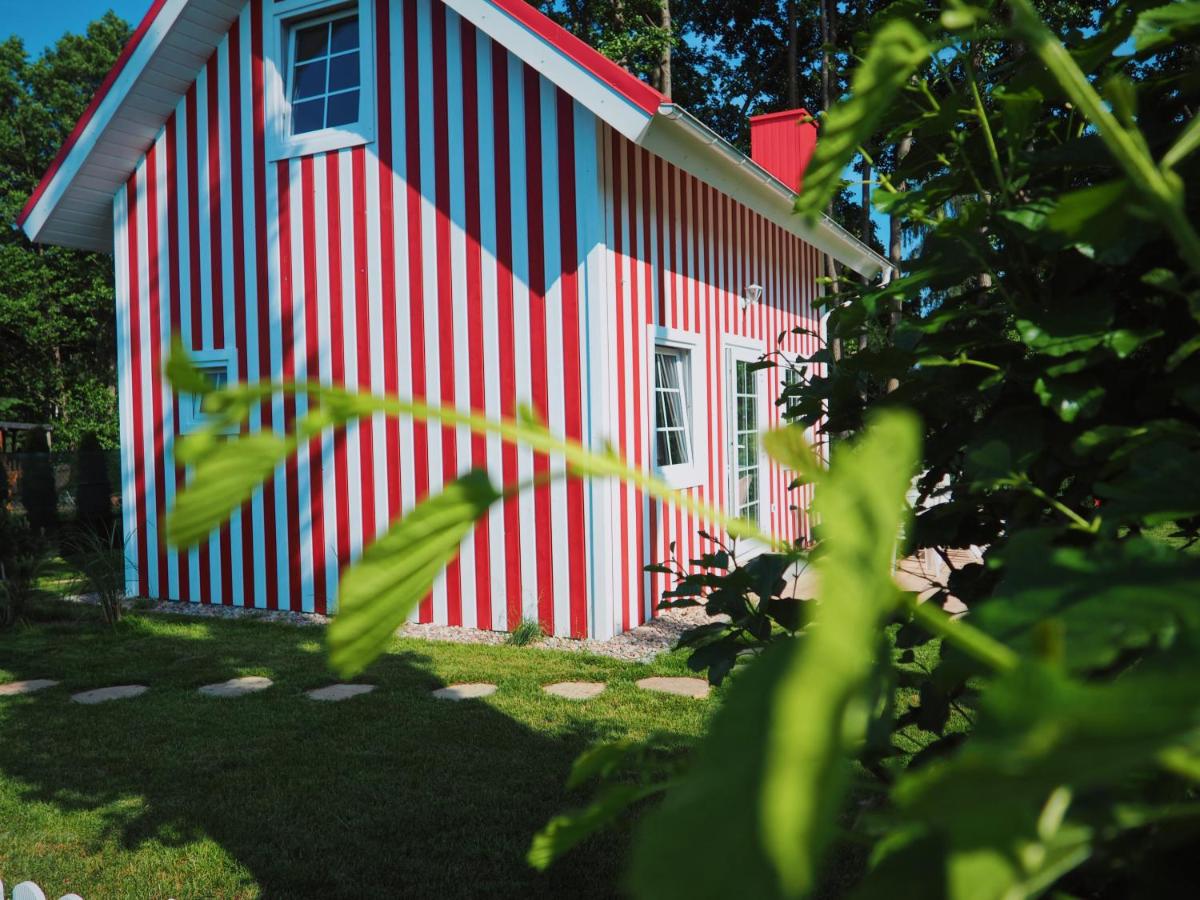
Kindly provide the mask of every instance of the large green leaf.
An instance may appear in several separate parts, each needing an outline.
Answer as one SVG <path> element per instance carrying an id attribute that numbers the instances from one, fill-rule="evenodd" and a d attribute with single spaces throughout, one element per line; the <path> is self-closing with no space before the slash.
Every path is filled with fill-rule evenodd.
<path id="1" fill-rule="evenodd" d="M 1139 15 L 1132 33 L 1138 52 L 1151 50 L 1181 39 L 1190 32 L 1200 31 L 1200 2 L 1177 0 L 1143 12 Z"/>
<path id="2" fill-rule="evenodd" d="M 764 774 L 759 796 L 760 823 L 767 850 L 787 894 L 797 896 L 814 886 L 820 857 L 841 799 L 848 749 L 863 740 L 869 715 L 867 687 L 877 661 L 877 635 L 882 617 L 894 606 L 897 591 L 890 577 L 899 534 L 906 513 L 905 498 L 920 455 L 920 425 L 911 415 L 895 411 L 879 415 L 857 445 L 835 445 L 829 475 L 813 500 L 826 550 L 817 560 L 820 605 L 805 639 L 797 647 L 772 695 Z"/>
<path id="3" fill-rule="evenodd" d="M 265 431 L 228 440 L 206 433 L 189 437 L 181 446 L 180 461 L 194 463 L 193 475 L 187 488 L 178 495 L 167 520 L 169 540 L 173 545 L 188 546 L 201 541 L 253 495 L 255 490 L 295 448 L 296 440 Z"/>
<path id="4" fill-rule="evenodd" d="M 1014 536 L 1001 553 L 1004 575 L 993 598 L 971 610 L 970 622 L 1016 649 L 1031 653 L 1041 640 L 1040 630 L 1052 621 L 1061 632 L 1065 664 L 1074 671 L 1106 667 L 1129 649 L 1168 644 L 1179 637 L 1181 628 L 1200 635 L 1200 561 L 1141 539 L 1107 544 L 1095 550 L 1077 546 L 1053 546 L 1054 531 L 1027 530 Z"/>
<path id="5" fill-rule="evenodd" d="M 1200 694 L 1194 662 L 1187 671 L 1134 674 L 1106 684 L 1082 684 L 1049 667 L 1029 662 L 997 678 L 983 694 L 975 732 L 956 756 L 903 774 L 893 792 L 904 824 L 926 839 L 896 848 L 895 853 L 921 851 L 923 860 L 945 882 L 945 896 L 957 900 L 1013 900 L 1041 893 L 1060 876 L 1085 861 L 1092 853 L 1092 831 L 1086 822 L 1073 817 L 1074 807 L 1094 791 L 1136 786 L 1136 776 L 1153 768 L 1166 750 L 1191 744 L 1200 728 Z M 886 896 L 886 891 L 875 890 L 864 896 Z"/>
<path id="6" fill-rule="evenodd" d="M 909 22 L 903 19 L 891 19 L 875 35 L 863 61 L 853 74 L 850 97 L 833 107 L 823 121 L 816 151 L 805 174 L 803 191 L 797 200 L 796 210 L 813 218 L 824 209 L 837 190 L 844 170 L 861 144 L 867 141 L 892 105 L 896 96 L 916 69 L 929 58 L 930 46 L 925 37 Z"/>
<path id="7" fill-rule="evenodd" d="M 483 471 L 472 471 L 446 486 L 442 491 L 419 504 L 365 551 L 361 559 L 344 574 L 339 587 L 338 612 L 328 630 L 331 665 L 346 677 L 360 672 L 385 649 L 394 633 L 428 593 L 440 571 L 458 554 L 461 543 L 479 518 L 501 496 Z"/>
<path id="8" fill-rule="evenodd" d="M 645 786 L 617 784 L 607 786 L 584 808 L 555 816 L 533 839 L 526 858 L 528 863 L 537 870 L 545 870 L 557 859 L 590 836 L 618 819 L 629 807 L 642 800 L 659 793 L 665 788 L 661 785 Z"/>
<path id="9" fill-rule="evenodd" d="M 811 888 L 843 794 L 849 751 L 864 740 L 872 701 L 871 682 L 878 660 L 880 622 L 898 596 L 889 572 L 903 516 L 904 499 L 918 458 L 918 424 L 910 415 L 895 411 L 879 416 L 860 442 L 837 445 L 829 471 L 821 474 L 815 505 L 822 525 L 824 551 L 819 561 L 820 601 L 802 638 L 772 646 L 738 675 L 689 771 L 646 822 L 634 846 L 633 883 L 640 896 L 659 898 L 707 896 L 796 896 Z M 696 854 L 694 842 L 698 834 L 722 847 L 722 853 Z M 795 463 L 784 434 L 772 441 L 774 453 Z"/>

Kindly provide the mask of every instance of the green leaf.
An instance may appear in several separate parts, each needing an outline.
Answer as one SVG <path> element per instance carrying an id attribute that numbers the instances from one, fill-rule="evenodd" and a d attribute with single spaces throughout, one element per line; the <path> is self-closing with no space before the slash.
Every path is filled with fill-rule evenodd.
<path id="1" fill-rule="evenodd" d="M 819 606 L 804 641 L 798 645 L 771 697 L 763 780 L 759 790 L 760 826 L 767 851 L 786 894 L 796 897 L 813 887 L 823 848 L 844 787 L 847 748 L 863 739 L 868 718 L 867 687 L 877 662 L 876 636 L 882 616 L 895 605 L 896 589 L 890 577 L 893 555 L 905 511 L 904 499 L 919 458 L 919 424 L 909 413 L 891 412 L 878 416 L 858 444 L 835 446 L 830 472 L 814 500 L 826 551 L 817 560 Z"/>
<path id="2" fill-rule="evenodd" d="M 702 896 L 771 898 L 781 895 L 778 877 L 764 853 L 758 802 L 763 776 L 764 755 L 762 751 L 769 722 L 771 695 L 795 648 L 789 643 L 778 643 L 767 649 L 733 679 L 723 704 L 714 716 L 707 734 L 696 749 L 689 770 L 666 794 L 661 805 L 646 816 L 633 842 L 630 876 L 635 896 L 650 900 L 689 900 Z M 700 834 L 721 847 L 721 852 L 698 852 L 694 840 Z"/>
<path id="3" fill-rule="evenodd" d="M 1169 645 L 1179 637 L 1180 628 L 1200 632 L 1200 561 L 1143 540 L 1129 540 L 1092 550 L 1074 546 L 1056 547 L 1051 542 L 1054 532 L 1028 529 L 1014 536 L 999 554 L 1004 575 L 993 597 L 972 609 L 970 620 L 979 628 L 1021 652 L 1032 653 L 1039 642 L 1038 629 L 1051 620 L 1061 631 L 1065 665 L 1071 670 L 1087 670 L 1107 667 L 1129 649 Z"/>
<path id="4" fill-rule="evenodd" d="M 172 341 L 171 348 L 165 367 L 165 373 L 175 391 L 182 393 L 205 395 L 213 391 L 213 384 L 195 365 L 190 355 L 179 338 L 175 337 Z"/>
<path id="5" fill-rule="evenodd" d="M 179 445 L 178 457 L 181 462 L 195 463 L 193 477 L 185 490 L 178 495 L 167 521 L 168 540 L 174 546 L 189 546 L 202 540 L 254 495 L 258 487 L 295 448 L 297 441 L 268 432 L 262 432 L 227 440 L 209 431 L 187 436 Z"/>
<path id="6" fill-rule="evenodd" d="M 929 57 L 930 45 L 918 29 L 905 19 L 892 19 L 885 23 L 874 36 L 863 61 L 852 75 L 850 96 L 833 107 L 823 121 L 817 147 L 805 177 L 804 189 L 796 201 L 797 211 L 814 219 L 826 206 L 837 190 L 844 170 L 861 144 L 869 139 L 912 74 Z"/>
<path id="7" fill-rule="evenodd" d="M 1106 391 L 1104 387 L 1095 384 L 1091 379 L 1066 377 L 1062 378 L 1038 378 L 1034 385 L 1034 391 L 1044 406 L 1051 410 L 1065 422 L 1072 422 L 1081 417 L 1088 418 L 1096 413 L 1104 399 Z"/>
<path id="8" fill-rule="evenodd" d="M 586 808 L 556 816 L 540 831 L 534 837 L 526 858 L 528 863 L 537 870 L 544 871 L 557 859 L 584 840 L 614 821 L 631 806 L 639 801 L 662 791 L 665 786 L 657 785 L 646 787 L 630 785 L 612 785 L 603 789 Z"/>
<path id="9" fill-rule="evenodd" d="M 338 613 L 327 631 L 331 665 L 346 678 L 359 673 L 384 650 L 395 632 L 428 593 L 437 575 L 458 553 L 461 542 L 488 508 L 502 496 L 492 485 L 485 472 L 476 470 L 447 485 L 444 490 L 420 503 L 366 550 L 361 559 L 342 576 L 338 600 Z"/>
<path id="10" fill-rule="evenodd" d="M 918 424 L 910 414 L 894 411 L 878 416 L 859 442 L 839 444 L 816 495 L 825 551 L 818 563 L 820 598 L 803 640 L 776 642 L 734 677 L 728 696 L 695 754 L 692 769 L 668 793 L 661 807 L 648 816 L 635 842 L 632 875 L 637 895 L 654 899 L 699 896 L 794 897 L 812 886 L 846 783 L 849 750 L 865 738 L 873 697 L 872 676 L 880 661 L 878 637 L 881 620 L 894 606 L 898 593 L 890 577 L 892 555 L 905 509 L 904 498 L 918 459 Z M 722 848 L 722 853 L 700 853 L 681 835 L 704 835 Z"/>
<path id="11" fill-rule="evenodd" d="M 763 446 L 768 456 L 785 468 L 791 470 L 804 482 L 817 482 L 823 474 L 824 470 L 814 454 L 805 428 L 797 425 L 791 425 L 770 431 L 763 435 Z"/>
<path id="12" fill-rule="evenodd" d="M 566 786 L 569 791 L 575 789 L 594 778 L 607 778 L 639 754 L 644 746 L 642 742 L 625 739 L 597 744 L 585 751 L 574 761 Z"/>
<path id="13" fill-rule="evenodd" d="M 1176 0 L 1171 3 L 1145 11 L 1138 18 L 1132 33 L 1136 48 L 1140 52 L 1151 50 L 1183 39 L 1189 32 L 1200 28 L 1200 2 L 1180 2 Z"/>

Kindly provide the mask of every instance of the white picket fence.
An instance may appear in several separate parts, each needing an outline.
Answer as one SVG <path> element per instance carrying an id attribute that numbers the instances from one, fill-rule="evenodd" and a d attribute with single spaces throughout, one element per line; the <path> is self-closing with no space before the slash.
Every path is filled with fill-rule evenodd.
<path id="1" fill-rule="evenodd" d="M 11 900 L 47 900 L 46 895 L 37 884 L 27 881 L 14 886 L 11 896 Z M 9 895 L 5 891 L 4 883 L 0 879 L 0 900 L 8 900 Z M 63 896 L 58 900 L 83 900 L 76 894 L 72 893 Z"/>

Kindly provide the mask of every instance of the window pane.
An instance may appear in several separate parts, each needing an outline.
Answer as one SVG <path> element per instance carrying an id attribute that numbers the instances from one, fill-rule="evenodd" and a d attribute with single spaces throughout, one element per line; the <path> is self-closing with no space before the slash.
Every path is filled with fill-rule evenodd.
<path id="1" fill-rule="evenodd" d="M 322 129 L 324 125 L 324 112 L 325 102 L 323 98 L 315 100 L 297 103 L 292 106 L 292 130 L 295 135 Z"/>
<path id="2" fill-rule="evenodd" d="M 668 458 L 669 454 L 666 433 L 661 430 L 657 432 L 656 445 L 656 457 L 659 465 L 669 465 Z"/>
<path id="3" fill-rule="evenodd" d="M 358 21 L 358 16 L 351 16 L 332 22 L 332 41 L 331 52 L 335 53 L 359 48 Z"/>
<path id="4" fill-rule="evenodd" d="M 326 121 L 326 126 L 330 127 L 356 123 L 359 117 L 359 90 L 353 90 L 328 96 L 328 109 Z"/>
<path id="5" fill-rule="evenodd" d="M 301 29 L 297 32 L 296 49 L 296 60 L 301 61 L 308 60 L 328 53 L 328 45 L 329 27 L 327 22 L 319 25 Z"/>
<path id="6" fill-rule="evenodd" d="M 331 93 L 359 86 L 360 80 L 359 52 L 353 52 L 344 55 L 333 57 L 329 62 L 330 67 L 328 89 Z"/>
<path id="7" fill-rule="evenodd" d="M 327 63 L 324 59 L 304 65 L 298 65 L 295 70 L 294 83 L 292 99 L 295 100 L 322 96 L 326 90 L 326 71 Z"/>

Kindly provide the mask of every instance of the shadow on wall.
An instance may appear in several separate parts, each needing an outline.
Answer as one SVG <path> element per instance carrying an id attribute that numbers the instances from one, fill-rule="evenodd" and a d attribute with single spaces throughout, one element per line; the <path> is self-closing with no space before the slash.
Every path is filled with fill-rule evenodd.
<path id="1" fill-rule="evenodd" d="M 44 645 L 0 646 L 0 666 L 15 678 L 61 676 L 60 688 L 0 705 L 0 819 L 14 827 L 27 811 L 56 835 L 52 853 L 17 844 L 4 849 L 9 877 L 32 878 L 50 892 L 69 888 L 93 900 L 108 870 L 128 870 L 130 890 L 138 896 L 386 897 L 529 896 L 580 897 L 617 895 L 628 837 L 614 833 L 595 840 L 544 876 L 529 869 L 522 859 L 532 833 L 571 801 L 562 788 L 572 759 L 597 736 L 569 713 L 560 738 L 533 731 L 487 704 L 436 701 L 428 693 L 443 684 L 417 654 L 389 655 L 368 671 L 376 692 L 345 703 L 317 704 L 300 692 L 329 682 L 319 632 L 275 627 L 265 661 L 263 635 L 222 628 L 219 641 L 199 623 L 151 629 L 135 618 L 115 634 L 65 621 L 45 628 Z M 251 672 L 269 674 L 277 683 L 263 694 L 222 701 L 197 696 L 197 685 Z M 153 689 L 138 699 L 83 708 L 70 703 L 68 692 L 98 685 L 149 682 Z M 53 828 L 64 813 L 72 815 L 70 829 Z M 26 824 L 29 835 L 44 827 Z"/>

